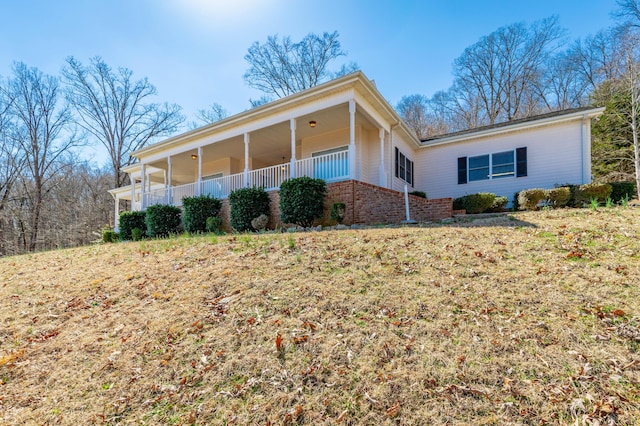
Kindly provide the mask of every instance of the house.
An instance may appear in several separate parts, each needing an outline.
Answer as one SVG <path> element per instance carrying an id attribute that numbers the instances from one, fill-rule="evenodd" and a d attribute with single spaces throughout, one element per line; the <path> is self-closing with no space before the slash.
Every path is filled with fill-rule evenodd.
<path id="1" fill-rule="evenodd" d="M 254 186 L 265 187 L 272 199 L 271 227 L 278 224 L 278 188 L 285 179 L 301 176 L 322 177 L 328 184 L 327 203 L 342 202 L 346 204 L 345 223 L 397 223 L 406 218 L 405 198 L 408 202 L 411 220 L 438 220 L 452 215 L 452 198 L 469 193 L 487 191 L 510 196 L 517 190 L 539 186 L 550 187 L 555 183 L 590 183 L 590 119 L 602 113 L 602 109 L 585 109 L 553 114 L 444 136 L 424 141 L 419 140 L 379 92 L 374 83 L 361 72 L 356 72 L 143 148 L 133 153 L 138 162 L 123 169 L 130 177 L 131 185 L 109 191 L 115 199 L 116 219 L 121 200 L 129 201 L 132 210 L 140 210 L 157 203 L 181 205 L 182 197 L 207 194 L 223 200 L 222 220 L 228 224 L 228 195 L 235 189 Z M 406 195 L 402 192 L 425 191 L 430 199 Z"/>

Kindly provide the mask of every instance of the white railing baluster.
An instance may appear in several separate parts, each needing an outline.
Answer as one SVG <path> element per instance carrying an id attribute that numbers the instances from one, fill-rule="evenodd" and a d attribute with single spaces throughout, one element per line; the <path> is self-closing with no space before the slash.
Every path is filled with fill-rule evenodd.
<path id="1" fill-rule="evenodd" d="M 146 206 L 169 203 L 173 205 L 181 206 L 183 197 L 192 197 L 198 193 L 221 199 L 227 198 L 232 191 L 244 187 L 243 172 L 201 181 L 201 190 L 197 191 L 197 182 L 172 187 L 170 192 L 165 188 L 156 189 L 142 194 Z M 345 150 L 320 156 L 297 160 L 295 165 L 298 176 L 305 176 L 323 179 L 328 182 L 333 182 L 349 179 L 349 166 L 348 151 Z M 255 170 L 249 171 L 249 187 L 263 187 L 267 190 L 277 190 L 283 182 L 289 179 L 291 163 L 277 165 Z M 167 200 L 170 194 L 171 199 Z"/>

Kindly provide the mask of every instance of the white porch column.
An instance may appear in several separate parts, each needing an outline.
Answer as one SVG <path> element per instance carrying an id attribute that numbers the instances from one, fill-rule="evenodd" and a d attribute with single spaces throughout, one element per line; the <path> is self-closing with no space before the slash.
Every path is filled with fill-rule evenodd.
<path id="1" fill-rule="evenodd" d="M 130 174 L 131 192 L 131 205 L 130 210 L 132 211 L 136 210 L 135 207 L 135 181 L 134 177 Z"/>
<path id="2" fill-rule="evenodd" d="M 384 157 L 384 152 L 385 132 L 384 128 L 379 128 L 380 148 L 380 154 L 379 177 L 379 185 L 382 187 L 386 187 L 387 181 L 385 168 Z"/>
<path id="3" fill-rule="evenodd" d="M 295 168 L 296 162 L 296 118 L 290 119 L 291 143 L 291 148 L 290 171 L 290 178 L 296 178 L 296 172 Z"/>
<path id="4" fill-rule="evenodd" d="M 243 185 L 245 188 L 249 187 L 249 149 L 250 137 L 249 133 L 244 133 L 244 137 L 245 157 L 245 165 L 244 172 Z"/>
<path id="5" fill-rule="evenodd" d="M 144 163 L 141 163 L 141 210 L 145 210 L 146 206 L 145 207 L 145 203 L 146 173 L 146 167 Z"/>
<path id="6" fill-rule="evenodd" d="M 119 228 L 119 209 L 120 199 L 117 195 L 115 198 L 114 225 L 114 230 L 117 232 Z"/>
<path id="7" fill-rule="evenodd" d="M 355 118 L 356 106 L 355 99 L 351 99 L 349 102 L 350 128 L 349 143 L 349 174 L 351 179 L 356 179 L 356 162 L 355 154 L 356 150 L 355 147 Z"/>
<path id="8" fill-rule="evenodd" d="M 201 194 L 202 196 L 202 148 L 199 146 L 197 150 L 198 165 L 197 176 L 197 184 L 196 195 L 200 196 Z"/>
<path id="9" fill-rule="evenodd" d="M 167 171 L 167 175 L 166 190 L 167 198 L 166 203 L 168 204 L 172 204 L 172 165 L 171 156 L 167 156 L 167 165 L 168 163 Z"/>

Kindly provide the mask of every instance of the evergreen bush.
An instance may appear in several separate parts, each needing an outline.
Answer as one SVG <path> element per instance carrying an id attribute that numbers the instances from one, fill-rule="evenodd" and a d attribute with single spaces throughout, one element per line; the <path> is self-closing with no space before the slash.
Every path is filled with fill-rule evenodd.
<path id="1" fill-rule="evenodd" d="M 103 228 L 102 231 L 102 242 L 107 243 L 113 243 L 119 240 L 119 235 L 117 232 L 110 228 Z"/>
<path id="2" fill-rule="evenodd" d="M 215 217 L 219 215 L 222 203 L 221 200 L 207 196 L 202 196 L 186 197 L 182 199 L 184 211 L 183 220 L 185 230 L 190 233 L 205 232 L 206 230 L 206 222 L 208 217 Z"/>
<path id="3" fill-rule="evenodd" d="M 158 204 L 156 205 L 149 206 L 146 211 L 146 215 L 145 219 L 147 236 L 152 238 L 163 237 L 179 233 L 181 226 L 181 209 L 175 206 Z"/>
<path id="4" fill-rule="evenodd" d="M 119 221 L 120 239 L 124 241 L 132 240 L 132 230 L 135 228 L 146 229 L 145 218 L 147 213 L 143 211 L 124 211 L 119 214 Z"/>
<path id="5" fill-rule="evenodd" d="M 547 196 L 546 190 L 539 188 L 532 189 L 524 190 L 518 193 L 518 208 L 521 210 L 538 210 L 540 202 L 545 200 Z"/>
<path id="6" fill-rule="evenodd" d="M 421 191 L 413 191 L 408 193 L 411 195 L 418 196 L 418 197 L 427 199 L 427 196 L 425 192 Z"/>
<path id="7" fill-rule="evenodd" d="M 508 203 L 508 198 L 505 196 L 496 196 L 493 203 L 489 209 L 487 209 L 487 212 L 504 212 Z"/>
<path id="8" fill-rule="evenodd" d="M 457 198 L 453 200 L 453 210 L 460 210 L 464 209 L 468 214 L 477 214 L 485 212 L 491 208 L 495 201 L 496 195 L 492 193 L 478 193 L 474 194 L 470 194 Z"/>
<path id="9" fill-rule="evenodd" d="M 283 182 L 280 187 L 279 200 L 280 214 L 282 222 L 295 224 L 304 227 L 308 227 L 312 226 L 315 220 L 322 218 L 324 210 L 324 199 L 326 195 L 326 184 L 324 180 L 307 177 L 298 177 Z"/>
<path id="10" fill-rule="evenodd" d="M 208 217 L 206 220 L 206 231 L 208 232 L 212 232 L 219 235 L 223 233 L 222 230 L 222 219 L 218 216 L 211 216 L 213 217 Z"/>
<path id="11" fill-rule="evenodd" d="M 232 228 L 238 232 L 255 231 L 251 225 L 251 221 L 262 214 L 269 215 L 270 209 L 269 210 L 270 201 L 268 193 L 262 188 L 252 187 L 254 188 L 242 188 L 234 191 L 229 195 L 230 215 L 230 223 Z"/>
<path id="12" fill-rule="evenodd" d="M 610 182 L 609 185 L 613 188 L 610 196 L 613 202 L 620 204 L 623 199 L 631 200 L 637 197 L 636 186 L 635 182 Z"/>
<path id="13" fill-rule="evenodd" d="M 556 208 L 565 207 L 570 202 L 572 194 L 571 193 L 571 189 L 565 186 L 563 187 L 557 187 L 552 189 L 546 190 L 546 199 L 548 204 Z"/>
<path id="14" fill-rule="evenodd" d="M 333 203 L 331 208 L 330 215 L 331 220 L 341 224 L 344 220 L 345 211 L 346 207 L 345 203 L 341 202 L 335 202 L 337 203 Z"/>
<path id="15" fill-rule="evenodd" d="M 580 185 L 577 190 L 575 195 L 575 199 L 577 206 L 581 206 L 590 204 L 592 200 L 597 200 L 598 203 L 605 203 L 610 196 L 612 192 L 612 186 L 608 184 L 602 184 L 592 183 L 588 184 Z"/>

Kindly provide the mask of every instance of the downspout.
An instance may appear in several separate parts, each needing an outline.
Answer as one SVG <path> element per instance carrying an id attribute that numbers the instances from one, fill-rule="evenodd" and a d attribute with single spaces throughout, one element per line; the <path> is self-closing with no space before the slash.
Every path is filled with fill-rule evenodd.
<path id="1" fill-rule="evenodd" d="M 582 152 L 582 183 L 587 184 L 591 182 L 591 147 L 590 124 L 590 120 L 587 114 L 584 114 L 582 120 L 581 132 Z"/>

